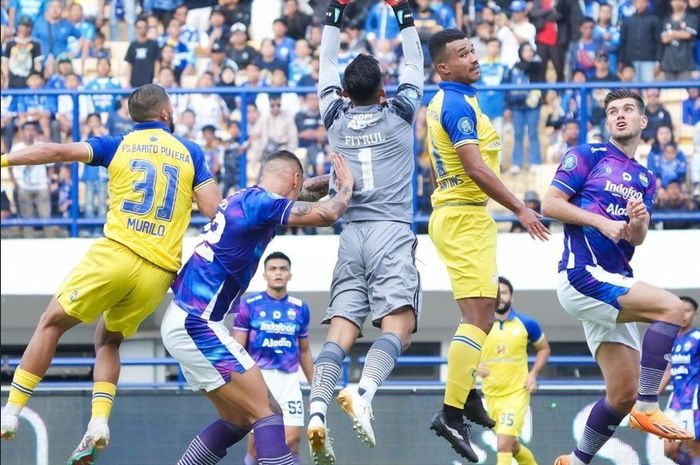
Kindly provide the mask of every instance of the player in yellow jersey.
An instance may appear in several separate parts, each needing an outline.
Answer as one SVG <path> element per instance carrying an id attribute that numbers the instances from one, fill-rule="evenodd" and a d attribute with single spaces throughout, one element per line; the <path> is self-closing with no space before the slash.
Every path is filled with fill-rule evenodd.
<path id="1" fill-rule="evenodd" d="M 460 455 L 474 462 L 478 460 L 469 442 L 469 433 L 461 417 L 474 420 L 473 406 L 481 403 L 466 402 L 475 384 L 475 375 L 482 345 L 493 322 L 498 286 L 498 276 L 496 268 L 496 224 L 487 212 L 487 201 L 491 198 L 515 213 L 520 222 L 533 238 L 547 240 L 549 232 L 540 220 L 540 215 L 528 208 L 506 188 L 499 178 L 499 156 L 501 149 L 501 139 L 486 115 L 480 111 L 473 83 L 480 79 L 479 63 L 472 44 L 462 31 L 447 29 L 434 34 L 429 41 L 429 49 L 434 66 L 441 79 L 440 89 L 428 105 L 427 120 L 429 147 L 436 186 L 432 198 L 433 210 L 429 224 L 429 233 L 442 260 L 447 266 L 455 299 L 460 309 L 462 318 L 448 350 L 447 382 L 443 407 L 433 418 L 431 426 L 439 436 L 444 437 Z"/>
<path id="2" fill-rule="evenodd" d="M 2 166 L 27 165 L 78 161 L 108 168 L 110 201 L 103 238 L 96 241 L 79 264 L 68 276 L 50 302 L 35 331 L 14 374 L 8 401 L 2 411 L 1 436 L 9 440 L 16 434 L 20 412 L 50 365 L 60 338 L 66 331 L 80 323 L 90 324 L 98 320 L 95 337 L 96 354 L 91 419 L 84 438 L 67 463 L 92 464 L 99 450 L 109 443 L 108 420 L 120 371 L 119 346 L 123 339 L 133 335 L 142 321 L 154 311 L 166 293 L 181 264 L 182 239 L 189 224 L 193 197 L 202 213 L 212 219 L 222 197 L 206 165 L 203 152 L 196 144 L 173 135 L 173 110 L 168 96 L 161 86 L 150 84 L 136 89 L 129 98 L 129 112 L 135 124 L 133 131 L 115 137 L 105 136 L 91 138 L 84 142 L 65 144 L 40 144 L 2 156 Z"/>
<path id="3" fill-rule="evenodd" d="M 497 465 L 511 465 L 513 457 L 521 465 L 538 465 L 532 452 L 518 441 L 530 401 L 530 396 L 537 388 L 537 378 L 546 363 L 551 351 L 547 340 L 539 324 L 533 319 L 512 309 L 513 287 L 509 280 L 499 276 L 499 289 L 500 299 L 493 326 L 482 348 L 481 359 L 477 373 L 483 380 L 482 386 L 489 415 L 496 420 L 495 430 L 497 437 Z M 527 351 L 528 343 L 532 343 L 537 352 L 535 362 L 528 372 Z"/>

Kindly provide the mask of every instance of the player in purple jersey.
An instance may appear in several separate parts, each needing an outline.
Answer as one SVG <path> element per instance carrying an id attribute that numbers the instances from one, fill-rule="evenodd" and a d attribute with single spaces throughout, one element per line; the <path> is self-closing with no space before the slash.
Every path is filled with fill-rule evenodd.
<path id="1" fill-rule="evenodd" d="M 300 464 L 299 445 L 304 418 L 304 409 L 298 372 L 300 365 L 309 383 L 313 374 L 313 360 L 308 339 L 309 333 L 310 310 L 302 300 L 287 294 L 287 286 L 292 277 L 291 268 L 291 261 L 288 256 L 281 252 L 273 252 L 265 258 L 263 276 L 268 285 L 266 291 L 244 297 L 238 306 L 231 312 L 236 314 L 234 324 L 234 338 L 245 348 L 261 369 L 265 381 L 273 396 L 282 409 L 286 442 L 292 454 L 295 465 Z M 248 451 L 244 465 L 258 465 L 254 450 L 254 439 L 249 434 Z"/>
<path id="2" fill-rule="evenodd" d="M 693 327 L 693 319 L 697 313 L 699 303 L 691 297 L 684 296 L 679 298 L 683 301 L 685 310 L 682 324 L 671 354 L 671 362 L 668 366 L 663 378 L 659 392 L 661 394 L 669 383 L 673 381 L 673 392 L 670 400 L 669 415 L 680 425 L 694 434 L 694 440 L 683 443 L 679 442 L 665 441 L 664 446 L 665 455 L 679 465 L 695 465 L 700 464 L 700 329 Z"/>
<path id="3" fill-rule="evenodd" d="M 653 174 L 633 159 L 648 121 L 644 113 L 644 102 L 638 94 L 629 90 L 612 90 L 605 98 L 606 123 L 611 137 L 607 144 L 586 144 L 575 147 L 565 155 L 542 202 L 543 215 L 563 221 L 565 249 L 559 265 L 558 297 L 565 310 L 582 321 L 589 349 L 601 368 L 606 386 L 606 397 L 598 401 L 589 415 L 583 435 L 574 451 L 557 459 L 555 465 L 587 465 L 614 432 L 623 418 L 629 413 L 631 427 L 673 440 L 685 440 L 693 437 L 670 419 L 659 409 L 658 390 L 667 362 L 665 357 L 671 350 L 683 316 L 683 304 L 679 298 L 669 292 L 633 278 L 630 262 L 635 248 L 643 243 L 647 233 L 656 185 Z M 636 321 L 651 323 L 641 344 Z"/>
<path id="4" fill-rule="evenodd" d="M 163 342 L 170 354 L 178 360 L 186 379 L 196 389 L 203 390 L 221 417 L 201 431 L 193 440 L 179 461 L 177 465 L 213 465 L 224 457 L 228 448 L 253 431 L 259 465 L 293 465 L 293 458 L 285 442 L 283 421 L 280 408 L 268 391 L 259 368 L 245 350 L 230 334 L 223 321 L 231 306 L 245 291 L 269 242 L 274 238 L 276 226 L 331 226 L 346 210 L 352 194 L 354 180 L 343 157 L 334 154 L 331 158 L 333 169 L 342 186 L 336 194 L 322 202 L 297 201 L 302 191 L 303 167 L 293 152 L 283 150 L 270 154 L 264 161 L 259 185 L 240 190 L 222 202 L 213 221 L 205 226 L 192 256 L 180 271 L 172 287 L 174 298 L 166 312 L 161 327 Z"/>

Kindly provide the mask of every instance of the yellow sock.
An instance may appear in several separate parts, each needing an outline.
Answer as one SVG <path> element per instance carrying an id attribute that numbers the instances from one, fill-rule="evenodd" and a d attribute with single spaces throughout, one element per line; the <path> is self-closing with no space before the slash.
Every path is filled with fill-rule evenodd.
<path id="1" fill-rule="evenodd" d="M 513 456 L 512 452 L 498 452 L 497 455 L 497 464 L 495 465 L 512 465 L 512 462 Z"/>
<path id="2" fill-rule="evenodd" d="M 519 465 L 538 465 L 536 461 L 535 457 L 531 450 L 524 446 L 525 445 L 520 444 L 520 449 L 518 453 L 514 455 L 514 459 L 515 458 Z"/>
<path id="3" fill-rule="evenodd" d="M 448 353 L 447 380 L 444 400 L 445 404 L 459 409 L 463 408 L 469 391 L 474 387 L 476 380 L 476 369 L 479 362 L 481 347 L 487 335 L 480 329 L 473 325 L 463 323 L 459 325 L 450 345 Z"/>
<path id="4" fill-rule="evenodd" d="M 34 390 L 42 378 L 21 368 L 17 368 L 14 374 L 8 397 L 8 404 L 12 404 L 21 408 L 26 405 Z"/>
<path id="5" fill-rule="evenodd" d="M 91 420 L 100 417 L 108 420 L 111 411 L 116 391 L 116 385 L 108 382 L 95 382 L 93 387 L 92 410 Z"/>

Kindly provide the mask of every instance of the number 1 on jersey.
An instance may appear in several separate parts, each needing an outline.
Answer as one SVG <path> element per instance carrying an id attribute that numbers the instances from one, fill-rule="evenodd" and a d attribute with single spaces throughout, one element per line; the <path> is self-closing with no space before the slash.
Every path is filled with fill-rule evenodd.
<path id="1" fill-rule="evenodd" d="M 358 157 L 361 164 L 363 186 L 362 191 L 375 189 L 374 180 L 372 162 L 372 155 L 371 148 L 364 148 L 359 150 Z"/>

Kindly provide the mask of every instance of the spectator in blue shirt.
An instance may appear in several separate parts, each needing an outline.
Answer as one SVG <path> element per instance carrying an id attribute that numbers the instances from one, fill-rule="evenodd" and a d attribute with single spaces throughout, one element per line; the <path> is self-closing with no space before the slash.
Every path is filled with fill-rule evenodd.
<path id="1" fill-rule="evenodd" d="M 68 19 L 75 28 L 80 33 L 80 37 L 69 37 L 68 42 L 69 49 L 73 57 L 82 58 L 88 56 L 89 51 L 95 38 L 96 30 L 95 25 L 91 22 L 85 19 L 83 15 L 83 7 L 78 3 L 72 3 L 68 10 Z"/>
<path id="2" fill-rule="evenodd" d="M 100 30 L 96 30 L 94 39 L 89 49 L 88 54 L 88 58 L 104 58 L 111 59 L 111 52 L 110 48 L 105 46 L 106 39 L 104 35 Z"/>
<path id="3" fill-rule="evenodd" d="M 509 69 L 501 60 L 501 42 L 494 37 L 487 40 L 486 45 L 486 56 L 480 61 L 481 75 L 479 84 L 487 86 L 492 86 L 497 87 L 509 80 Z M 497 132 L 502 134 L 503 120 L 503 114 L 505 110 L 505 105 L 506 93 L 499 91 L 489 90 L 491 91 L 483 91 L 478 94 L 479 105 L 482 112 L 488 116 Z"/>
<path id="4" fill-rule="evenodd" d="M 46 0 L 10 0 L 8 15 L 9 30 L 7 32 L 8 37 L 15 33 L 15 28 L 18 24 L 20 19 L 24 16 L 35 19 L 43 15 L 46 7 Z"/>
<path id="5" fill-rule="evenodd" d="M 51 0 L 48 4 L 45 15 L 36 19 L 34 26 L 33 35 L 40 43 L 43 54 L 46 59 L 47 66 L 53 66 L 54 59 L 60 54 L 68 51 L 68 40 L 70 36 L 80 40 L 81 35 L 80 31 L 68 20 L 61 18 L 61 14 L 62 6 L 60 0 Z"/>
<path id="6" fill-rule="evenodd" d="M 365 20 L 365 31 L 367 39 L 372 48 L 375 49 L 379 40 L 390 40 L 393 48 L 399 45 L 400 40 L 399 33 L 399 27 L 392 8 L 385 1 L 380 0 L 371 7 Z"/>
<path id="7" fill-rule="evenodd" d="M 312 51 L 308 42 L 304 39 L 299 39 L 296 43 L 294 57 L 289 64 L 289 80 L 290 84 L 296 86 L 304 76 L 311 74 L 312 68 L 311 70 Z M 341 45 L 342 43 L 342 34 L 341 36 Z"/>
<path id="8" fill-rule="evenodd" d="M 657 168 L 653 171 L 661 188 L 666 188 L 668 184 L 675 181 L 681 184 L 685 183 L 686 173 L 686 164 L 685 160 L 680 160 L 678 156 L 678 149 L 675 142 L 670 142 L 665 147 L 663 151 L 663 156 Z"/>
<path id="9" fill-rule="evenodd" d="M 274 37 L 273 41 L 275 46 L 275 54 L 277 58 L 284 62 L 289 63 L 294 58 L 295 42 L 292 38 L 287 35 L 288 31 L 288 25 L 286 19 L 282 18 L 276 18 L 273 23 L 273 31 Z"/>
<path id="10" fill-rule="evenodd" d="M 442 0 L 432 0 L 431 6 L 437 13 L 440 19 L 441 24 L 444 29 L 452 28 L 456 28 L 455 10 L 451 7 Z"/>
<path id="11" fill-rule="evenodd" d="M 111 76 L 111 63 L 109 59 L 103 58 L 98 60 L 97 67 L 97 77 L 93 80 L 87 83 L 85 87 L 86 92 L 97 90 L 111 90 L 122 89 L 121 83 Z M 100 95 L 92 95 L 92 98 L 95 112 L 100 114 L 102 120 L 106 121 L 109 117 L 117 108 L 119 95 L 108 95 L 102 94 Z"/>
<path id="12" fill-rule="evenodd" d="M 107 210 L 107 184 L 109 176 L 107 171 L 104 167 L 98 166 L 92 166 L 85 164 L 83 170 L 81 180 L 85 185 L 85 206 L 84 210 L 85 218 L 105 218 Z M 97 137 L 107 135 L 108 133 L 102 122 L 100 115 L 97 113 L 93 113 L 87 116 L 86 127 L 86 131 L 82 140 L 85 140 L 90 137 Z"/>
<path id="13" fill-rule="evenodd" d="M 597 22 L 594 28 L 593 35 L 594 40 L 600 44 L 603 51 L 608 54 L 609 66 L 610 73 L 616 74 L 617 70 L 618 60 L 617 59 L 620 41 L 620 29 L 618 25 L 612 23 L 612 6 L 607 3 L 602 3 L 598 10 Z"/>
<path id="14" fill-rule="evenodd" d="M 570 47 L 570 57 L 569 66 L 570 72 L 576 69 L 583 70 L 586 74 L 587 79 L 595 74 L 595 54 L 602 49 L 600 42 L 596 40 L 593 33 L 594 29 L 594 22 L 592 18 L 586 17 L 580 25 L 580 31 L 581 35 L 580 39 L 572 43 Z"/>
<path id="15" fill-rule="evenodd" d="M 664 156 L 665 147 L 669 144 L 674 142 L 674 136 L 671 127 L 665 124 L 661 124 L 656 130 L 656 133 L 649 153 L 647 157 L 647 168 L 655 173 L 660 171 L 661 162 Z M 677 158 L 685 163 L 686 161 L 686 157 L 682 151 L 677 151 Z"/>
<path id="16" fill-rule="evenodd" d="M 173 18 L 178 20 L 181 25 L 180 31 L 179 40 L 187 45 L 192 55 L 195 55 L 200 45 L 200 32 L 195 26 L 187 23 L 187 16 L 190 8 L 184 3 L 175 8 L 173 15 Z"/>
<path id="17" fill-rule="evenodd" d="M 73 73 L 72 61 L 68 53 L 60 54 L 56 59 L 56 73 L 50 76 L 45 84 L 45 88 L 50 89 L 65 89 L 65 77 Z"/>
<path id="18" fill-rule="evenodd" d="M 171 46 L 174 50 L 174 56 L 172 65 L 179 83 L 182 75 L 192 74 L 194 70 L 195 57 L 186 43 L 180 39 L 181 25 L 179 21 L 173 18 L 169 23 L 165 34 L 159 39 L 159 45 L 161 48 L 166 45 Z"/>
<path id="19" fill-rule="evenodd" d="M 169 24 L 174 14 L 175 9 L 185 1 L 181 0 L 143 0 L 143 14 L 148 15 L 152 14 L 164 25 Z M 129 2 L 134 0 L 125 0 Z"/>
<path id="20" fill-rule="evenodd" d="M 44 140 L 48 140 L 52 134 L 51 130 L 52 116 L 56 113 L 57 109 L 55 103 L 55 99 L 47 96 L 31 94 L 19 96 L 13 100 L 14 109 L 17 113 L 20 125 L 27 121 L 38 121 L 42 132 Z M 32 73 L 27 79 L 28 88 L 32 90 L 44 89 L 44 77 L 39 73 Z"/>
<path id="21" fill-rule="evenodd" d="M 682 105 L 682 118 L 683 124 L 694 126 L 700 121 L 700 87 L 687 88 L 688 95 L 688 99 L 685 100 Z"/>

